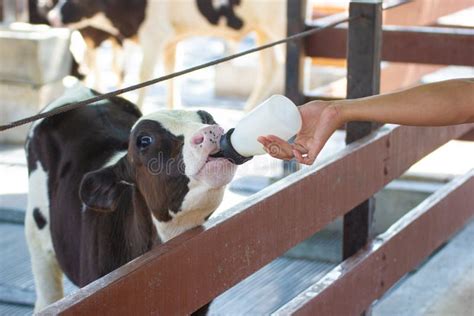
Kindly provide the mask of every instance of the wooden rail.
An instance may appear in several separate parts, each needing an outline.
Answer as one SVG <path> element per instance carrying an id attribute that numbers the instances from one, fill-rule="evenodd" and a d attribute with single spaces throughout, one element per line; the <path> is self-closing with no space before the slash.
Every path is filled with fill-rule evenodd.
<path id="1" fill-rule="evenodd" d="M 457 178 L 429 197 L 413 210 L 408 213 L 394 224 L 386 232 L 375 239 L 360 252 L 336 267 L 324 277 L 301 293 L 274 313 L 274 315 L 322 315 L 326 316 L 351 315 L 359 314 L 369 306 L 375 300 L 379 298 L 404 275 L 413 269 L 450 237 L 467 223 L 474 215 L 474 169 L 467 173 Z"/>
<path id="2" fill-rule="evenodd" d="M 372 195 L 393 179 L 397 177 L 418 160 L 452 138 L 457 138 L 474 128 L 473 124 L 454 127 L 431 128 L 386 126 L 361 141 L 357 141 L 335 156 L 318 166 L 299 171 L 257 194 L 247 201 L 210 220 L 204 227 L 191 230 L 164 244 L 47 308 L 41 314 L 89 315 L 93 313 L 103 315 L 147 314 L 159 312 L 164 315 L 190 313 L 268 263 L 299 242 L 310 236 Z"/>
<path id="3" fill-rule="evenodd" d="M 356 240 L 346 244 L 346 256 L 358 251 L 329 274 L 279 310 L 276 314 L 305 314 L 338 315 L 370 313 L 369 307 L 372 301 L 380 296 L 404 274 L 427 256 L 473 215 L 474 195 L 470 194 L 474 187 L 474 171 L 454 181 L 409 213 L 384 234 L 370 242 L 368 246 L 359 250 L 370 237 L 370 202 L 361 209 L 354 210 L 389 182 L 398 177 L 414 163 L 448 141 L 474 132 L 474 124 L 446 127 L 413 127 L 385 126 L 360 139 L 378 126 L 371 123 L 358 122 L 348 127 L 348 147 L 318 165 L 294 173 L 209 221 L 203 226 L 186 232 L 52 305 L 40 313 L 44 315 L 57 314 L 73 315 L 188 314 L 194 311 L 324 227 L 338 217 L 350 214 L 362 214 L 363 230 L 353 229 L 358 222 L 351 219 L 347 221 L 353 227 L 347 230 Z M 413 34 L 412 41 L 428 37 L 423 49 L 440 47 L 420 29 L 380 28 L 380 2 L 351 3 L 353 13 L 362 12 L 368 21 L 351 23 L 349 32 L 342 28 L 330 31 L 334 35 L 324 43 L 330 46 L 348 33 L 353 35 L 349 43 L 349 76 L 348 95 L 354 97 L 373 94 L 378 92 L 380 58 L 394 52 L 384 52 L 387 48 L 408 45 L 409 41 L 400 34 Z M 288 45 L 287 95 L 298 103 L 305 98 L 302 92 L 302 58 L 304 54 L 302 41 Z M 288 33 L 300 32 L 305 27 L 302 21 L 305 0 L 292 0 L 288 8 L 294 19 L 289 22 Z M 434 35 L 438 39 L 448 40 L 457 49 L 465 30 L 456 34 L 449 30 Z M 441 61 L 457 64 L 471 63 L 463 52 L 446 57 Z M 435 53 L 430 52 L 420 57 L 416 62 L 440 62 Z M 332 46 L 335 54 L 345 54 L 345 46 Z M 321 48 L 312 53 L 314 39 L 307 42 L 310 54 L 320 54 Z M 409 49 L 401 56 L 389 57 L 407 59 L 415 53 Z M 381 50 L 380 41 L 381 33 L 386 43 Z M 444 5 L 435 12 L 451 10 Z M 369 39 L 362 36 L 365 29 L 369 31 Z M 473 43 L 469 32 L 468 48 Z M 363 50 L 369 47 L 370 59 Z M 419 232 L 425 232 L 426 236 L 420 239 Z M 403 43 L 396 43 L 397 36 Z"/>
<path id="4" fill-rule="evenodd" d="M 382 60 L 396 62 L 433 64 L 474 66 L 474 29 L 419 26 L 383 26 Z M 323 32 L 317 33 L 306 39 L 306 55 L 312 57 L 346 58 L 347 42 L 347 27 L 341 26 Z"/>

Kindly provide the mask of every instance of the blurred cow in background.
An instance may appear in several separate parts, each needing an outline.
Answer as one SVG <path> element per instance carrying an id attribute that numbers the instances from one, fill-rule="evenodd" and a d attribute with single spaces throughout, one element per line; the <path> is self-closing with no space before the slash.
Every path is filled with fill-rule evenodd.
<path id="1" fill-rule="evenodd" d="M 113 71 L 117 77 L 117 85 L 121 85 L 124 78 L 124 72 L 122 63 L 120 59 L 122 51 L 123 39 L 100 29 L 92 27 L 86 27 L 77 30 L 82 38 L 81 40 L 73 34 L 72 52 L 73 56 L 73 66 L 70 74 L 80 80 L 86 79 L 88 86 L 93 87 L 100 90 L 101 79 L 100 72 L 97 66 L 97 49 L 106 41 L 111 41 L 113 56 L 112 63 Z M 51 11 L 58 2 L 58 0 L 29 0 L 29 21 L 33 24 L 46 24 L 51 25 L 47 17 L 49 11 Z M 82 47 L 78 49 L 77 42 L 83 40 Z"/>
<path id="2" fill-rule="evenodd" d="M 48 12 L 48 21 L 55 26 L 67 26 L 79 30 L 89 27 L 101 30 L 117 38 L 136 40 L 141 48 L 143 55 L 139 76 L 141 82 L 152 78 L 158 57 L 163 57 L 165 73 L 173 73 L 175 66 L 176 45 L 180 41 L 189 36 L 214 36 L 237 41 L 255 31 L 258 45 L 281 38 L 286 34 L 286 0 L 183 0 L 177 1 L 141 0 L 59 0 L 52 10 Z M 268 96 L 276 77 L 275 71 L 278 69 L 276 51 L 268 48 L 260 53 L 260 68 L 256 77 L 255 87 L 247 102 L 247 110 Z M 173 107 L 173 86 L 171 82 L 168 87 L 168 106 Z M 140 89 L 137 103 L 142 106 L 145 96 L 145 89 Z"/>

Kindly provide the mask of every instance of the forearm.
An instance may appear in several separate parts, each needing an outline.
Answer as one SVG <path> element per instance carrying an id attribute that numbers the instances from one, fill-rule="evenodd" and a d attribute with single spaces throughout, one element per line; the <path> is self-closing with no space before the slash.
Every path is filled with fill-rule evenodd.
<path id="1" fill-rule="evenodd" d="M 359 99 L 339 101 L 335 102 L 335 106 L 341 117 L 343 122 L 352 121 L 373 121 L 383 123 L 391 123 L 403 125 L 438 126 L 474 122 L 474 79 L 457 79 L 418 86 L 413 88 L 393 93 L 368 97 Z"/>

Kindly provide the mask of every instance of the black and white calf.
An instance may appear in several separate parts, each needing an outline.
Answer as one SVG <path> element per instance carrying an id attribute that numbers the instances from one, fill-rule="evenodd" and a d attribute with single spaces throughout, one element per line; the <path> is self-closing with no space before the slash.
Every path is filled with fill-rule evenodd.
<path id="1" fill-rule="evenodd" d="M 104 42 L 109 41 L 111 45 L 113 58 L 112 59 L 112 68 L 117 78 L 117 84 L 119 87 L 122 83 L 125 75 L 122 62 L 123 56 L 123 40 L 120 36 L 115 36 L 103 30 L 91 27 L 77 29 L 77 34 L 73 33 L 71 37 L 71 52 L 73 55 L 73 65 L 71 75 L 76 77 L 81 80 L 85 79 L 85 81 L 89 87 L 94 87 L 100 90 L 103 85 L 100 72 L 96 62 L 98 58 L 97 53 L 99 48 Z M 56 6 L 59 0 L 29 0 L 29 10 L 30 18 L 29 22 L 33 24 L 51 24 L 47 17 L 49 12 Z"/>
<path id="2" fill-rule="evenodd" d="M 119 0 L 59 0 L 55 7 L 47 15 L 52 25 L 60 26 L 65 25 L 72 28 L 79 29 L 86 27 L 93 27 L 104 31 L 114 36 L 125 39 L 137 39 L 143 53 L 143 58 L 140 71 L 140 81 L 149 80 L 153 75 L 156 62 L 160 56 L 163 57 L 165 72 L 170 73 L 174 71 L 176 46 L 179 41 L 191 36 L 211 36 L 220 37 L 230 40 L 240 40 L 251 32 L 255 32 L 258 45 L 282 38 L 286 35 L 286 0 Z M 260 52 L 260 68 L 256 76 L 256 83 L 251 95 L 248 100 L 248 108 L 257 104 L 269 95 L 279 69 L 275 50 L 267 49 Z M 174 90 L 170 79 L 168 90 L 168 106 L 173 106 L 173 100 Z M 139 93 L 138 106 L 143 103 L 145 89 L 141 89 Z"/>
<path id="3" fill-rule="evenodd" d="M 63 296 L 62 281 L 63 272 L 75 285 L 83 286 L 97 279 L 147 251 L 155 244 L 162 243 L 187 230 L 202 224 L 218 206 L 222 199 L 225 185 L 230 182 L 237 167 L 225 159 L 209 157 L 218 150 L 218 144 L 223 131 L 207 112 L 171 111 L 156 112 L 142 117 L 136 106 L 121 98 L 115 97 L 86 107 L 61 114 L 36 122 L 31 129 L 26 146 L 29 175 L 29 191 L 25 230 L 30 253 L 37 294 L 36 312 Z M 87 98 L 97 94 L 93 91 L 80 86 L 52 104 L 47 109 Z"/>

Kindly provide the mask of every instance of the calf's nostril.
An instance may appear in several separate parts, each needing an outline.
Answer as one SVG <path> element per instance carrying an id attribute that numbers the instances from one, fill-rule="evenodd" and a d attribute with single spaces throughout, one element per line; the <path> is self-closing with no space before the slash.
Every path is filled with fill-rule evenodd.
<path id="1" fill-rule="evenodd" d="M 199 145 L 202 144 L 204 140 L 204 136 L 201 134 L 193 136 L 191 143 L 195 145 Z"/>

